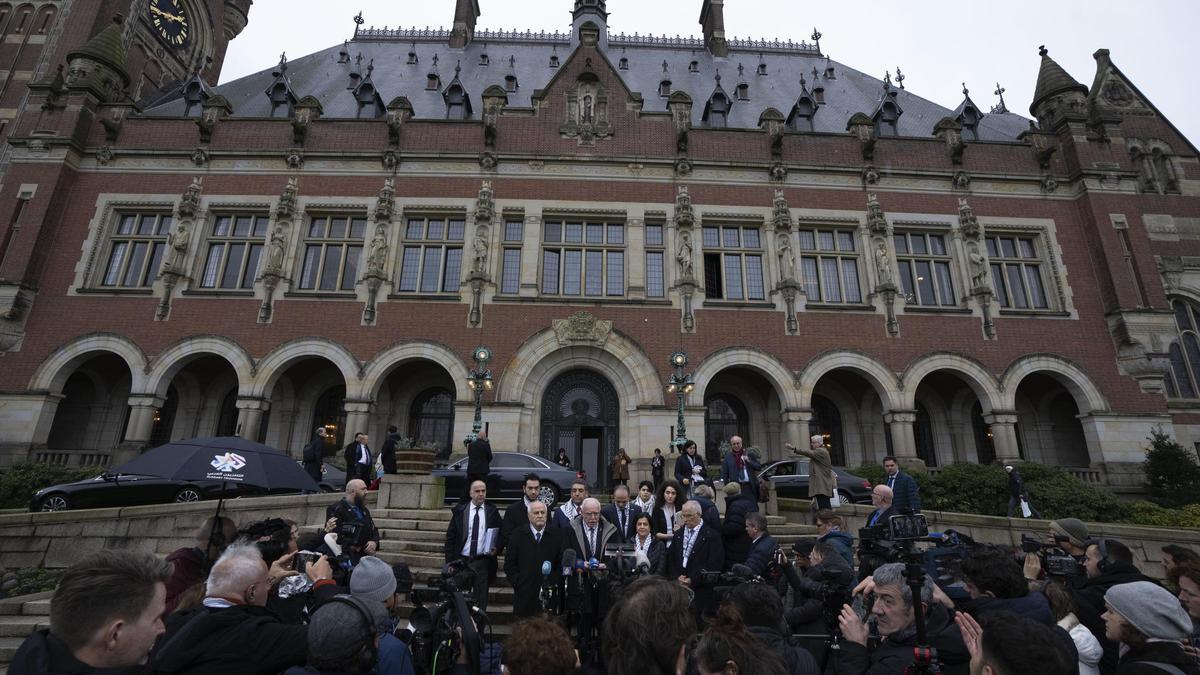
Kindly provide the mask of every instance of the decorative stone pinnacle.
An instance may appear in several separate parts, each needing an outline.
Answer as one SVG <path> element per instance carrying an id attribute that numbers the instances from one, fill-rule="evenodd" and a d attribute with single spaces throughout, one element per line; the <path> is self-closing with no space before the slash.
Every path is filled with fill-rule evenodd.
<path id="1" fill-rule="evenodd" d="M 969 94 L 969 90 L 963 81 L 962 86 L 962 92 L 964 96 L 968 96 Z"/>
<path id="2" fill-rule="evenodd" d="M 1044 57 L 1048 55 L 1048 51 L 1044 45 L 1040 45 L 1042 46 L 1039 46 L 1039 55 Z"/>
<path id="3" fill-rule="evenodd" d="M 354 23 L 359 26 L 365 23 L 365 19 L 361 10 L 353 19 Z"/>

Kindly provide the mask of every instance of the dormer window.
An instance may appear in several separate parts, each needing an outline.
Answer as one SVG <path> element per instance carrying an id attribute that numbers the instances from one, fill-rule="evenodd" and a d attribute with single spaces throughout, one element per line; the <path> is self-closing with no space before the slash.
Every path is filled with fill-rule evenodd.
<path id="1" fill-rule="evenodd" d="M 689 72 L 695 73 L 699 73 L 699 65 L 698 61 L 694 60 L 689 63 Z"/>
<path id="2" fill-rule="evenodd" d="M 736 88 L 736 95 L 738 100 L 745 101 L 749 101 L 749 87 L 747 83 L 739 83 Z"/>
<path id="3" fill-rule="evenodd" d="M 664 80 L 660 82 L 659 89 L 659 95 L 662 97 L 669 97 L 671 93 L 671 87 L 672 83 L 668 80 Z"/>
<path id="4" fill-rule="evenodd" d="M 505 76 L 505 90 L 508 92 L 516 92 L 518 88 L 518 81 L 515 75 L 510 75 Z"/>
<path id="5" fill-rule="evenodd" d="M 479 66 L 488 66 L 490 63 L 490 56 L 485 52 L 481 54 L 480 59 Z"/>
<path id="6" fill-rule="evenodd" d="M 964 139 L 978 140 L 978 127 L 981 117 L 978 110 L 971 106 L 967 106 L 963 110 L 958 119 L 962 126 L 962 131 Z"/>
<path id="7" fill-rule="evenodd" d="M 456 77 L 455 79 L 443 93 L 443 97 L 446 105 L 446 118 L 456 120 L 469 119 L 471 115 L 471 108 L 469 99 L 464 89 Z"/>
<path id="8" fill-rule="evenodd" d="M 722 93 L 718 92 L 713 95 L 706 108 L 705 121 L 709 127 L 718 128 L 723 128 L 727 126 L 727 117 L 730 105 L 728 98 Z"/>
<path id="9" fill-rule="evenodd" d="M 560 61 L 558 56 L 559 55 L 555 54 L 551 56 L 549 62 L 549 67 L 554 68 L 558 68 L 560 65 Z"/>
<path id="10" fill-rule="evenodd" d="M 878 136 L 898 136 L 898 120 L 900 113 L 898 106 L 893 102 L 889 100 L 884 102 L 876 116 L 876 127 Z"/>
<path id="11" fill-rule="evenodd" d="M 418 63 L 418 57 L 416 51 L 411 51 L 408 53 L 407 64 L 410 65 L 414 65 Z"/>
<path id="12" fill-rule="evenodd" d="M 825 91 L 823 87 L 818 86 L 814 88 L 812 92 L 814 100 L 818 105 L 825 104 Z"/>
<path id="13" fill-rule="evenodd" d="M 185 86 L 183 93 L 185 104 L 185 109 L 184 116 L 188 117 L 199 116 L 202 111 L 203 102 L 209 97 L 198 77 L 195 78 Z"/>
<path id="14" fill-rule="evenodd" d="M 290 118 L 293 113 L 294 100 L 292 95 L 285 83 L 281 82 L 273 86 L 270 93 L 271 107 L 271 117 L 276 118 Z"/>
<path id="15" fill-rule="evenodd" d="M 757 75 L 761 76 L 765 76 L 768 74 L 766 62 L 760 62 L 757 67 Z"/>
<path id="16" fill-rule="evenodd" d="M 440 82 L 440 78 L 437 73 L 432 73 L 432 72 L 427 75 L 427 81 L 426 90 L 437 90 L 441 88 Z"/>
<path id="17" fill-rule="evenodd" d="M 627 57 L 620 57 L 618 64 L 618 68 L 621 70 L 628 70 L 629 65 Z"/>
<path id="18" fill-rule="evenodd" d="M 356 117 L 360 119 L 372 119 L 380 117 L 384 112 L 383 102 L 372 85 L 368 83 L 364 83 L 355 93 L 355 97 L 357 102 L 357 113 Z"/>

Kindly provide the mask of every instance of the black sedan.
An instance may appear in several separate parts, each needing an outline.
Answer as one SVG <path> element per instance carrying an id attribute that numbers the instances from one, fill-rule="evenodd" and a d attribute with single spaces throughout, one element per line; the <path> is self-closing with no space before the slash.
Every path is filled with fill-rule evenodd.
<path id="1" fill-rule="evenodd" d="M 808 499 L 809 471 L 809 461 L 804 459 L 784 459 L 767 464 L 760 473 L 760 477 L 770 480 L 778 497 L 802 499 Z M 841 469 L 834 468 L 837 478 L 837 489 L 843 502 L 870 504 L 872 485 L 867 479 L 850 474 Z"/>
<path id="2" fill-rule="evenodd" d="M 530 473 L 537 473 L 541 480 L 539 499 L 551 507 L 565 495 L 569 495 L 571 485 L 578 475 L 574 470 L 567 469 L 537 455 L 515 452 L 494 452 L 487 481 L 489 499 L 507 501 L 521 498 L 525 476 Z M 466 473 L 467 459 L 463 458 L 442 469 L 434 469 L 433 475 L 445 478 L 445 503 L 450 504 L 457 502 L 466 492 Z"/>
<path id="3" fill-rule="evenodd" d="M 231 498 L 296 493 L 294 490 L 265 490 L 251 486 L 227 485 L 222 496 L 222 482 L 209 480 L 191 481 L 169 480 L 152 476 L 133 474 L 116 474 L 105 472 L 96 477 L 75 482 L 55 485 L 39 490 L 32 496 L 30 511 L 60 511 L 84 508 L 104 508 L 175 502 L 185 503 L 222 497 Z M 326 463 L 323 467 L 323 476 L 319 484 L 323 492 L 341 492 L 345 481 L 344 472 Z"/>

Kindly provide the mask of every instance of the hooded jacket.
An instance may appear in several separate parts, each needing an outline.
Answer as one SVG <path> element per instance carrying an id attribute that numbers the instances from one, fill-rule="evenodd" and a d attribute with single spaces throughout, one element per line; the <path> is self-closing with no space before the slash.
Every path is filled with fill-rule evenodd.
<path id="1" fill-rule="evenodd" d="M 1059 627 L 1067 631 L 1075 645 L 1078 655 L 1079 675 L 1099 675 L 1098 665 L 1103 655 L 1103 649 L 1099 641 L 1086 627 L 1081 624 L 1075 614 L 1070 613 L 1057 623 Z"/>
<path id="2" fill-rule="evenodd" d="M 226 608 L 203 607 L 174 614 L 168 621 L 167 632 L 161 637 L 151 659 L 155 674 L 194 675 L 217 673 L 224 675 L 274 675 L 293 666 L 303 666 L 306 662 L 307 640 L 307 626 L 284 624 L 266 608 L 249 605 L 237 605 Z"/>
<path id="3" fill-rule="evenodd" d="M 34 632 L 24 640 L 14 656 L 8 672 L 24 675 L 146 675 L 150 672 L 145 665 L 105 669 L 95 668 L 76 659 L 65 644 L 56 637 L 50 634 L 48 628 Z"/>
<path id="4" fill-rule="evenodd" d="M 1069 578 L 1068 589 L 1079 621 L 1090 630 L 1099 641 L 1105 651 L 1098 667 L 1102 673 L 1111 673 L 1115 671 L 1118 658 L 1118 643 L 1106 638 L 1105 626 L 1101 616 L 1105 612 L 1104 594 L 1115 585 L 1140 581 L 1152 581 L 1131 564 L 1116 562 L 1108 566 L 1102 574 L 1093 578 Z"/>
<path id="5" fill-rule="evenodd" d="M 831 530 L 817 540 L 832 545 L 852 569 L 854 565 L 853 541 L 853 537 L 850 533 L 840 530 Z"/>
<path id="6" fill-rule="evenodd" d="M 1186 675 L 1200 675 L 1200 667 L 1195 658 L 1185 653 L 1179 643 L 1166 641 L 1147 642 L 1143 647 L 1128 649 L 1120 658 L 1115 673 L 1119 675 L 1165 675 L 1168 671 L 1151 664 L 1158 663 L 1174 666 Z"/>
<path id="7" fill-rule="evenodd" d="M 917 644 L 915 626 L 899 633 L 889 636 L 873 649 L 848 641 L 843 642 L 837 672 L 847 675 L 893 675 L 904 672 L 905 668 L 913 661 L 914 648 Z M 939 604 L 933 603 L 930 608 L 926 621 L 929 642 L 937 651 L 943 675 L 968 675 L 970 656 L 962 639 L 961 633 L 950 612 Z"/>

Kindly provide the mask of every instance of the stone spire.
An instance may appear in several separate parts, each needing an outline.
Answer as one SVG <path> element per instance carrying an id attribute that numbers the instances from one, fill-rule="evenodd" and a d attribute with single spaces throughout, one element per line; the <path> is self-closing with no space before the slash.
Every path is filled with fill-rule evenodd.
<path id="1" fill-rule="evenodd" d="M 481 14 L 478 0 L 456 0 L 455 12 L 449 46 L 453 48 L 464 48 L 472 41 L 477 19 Z"/>
<path id="2" fill-rule="evenodd" d="M 117 14 L 111 23 L 94 36 L 79 49 L 71 52 L 67 55 L 68 67 L 67 85 L 89 88 L 105 101 L 118 101 L 130 83 L 130 78 L 126 69 L 126 50 L 123 38 L 123 18 Z"/>
<path id="3" fill-rule="evenodd" d="M 1087 87 L 1077 81 L 1049 56 L 1046 48 L 1042 45 L 1039 49 L 1041 61 L 1035 92 L 1030 108 L 1030 112 L 1041 120 L 1045 115 L 1039 112 L 1050 99 L 1060 94 L 1074 94 L 1086 96 L 1088 92 Z"/>

